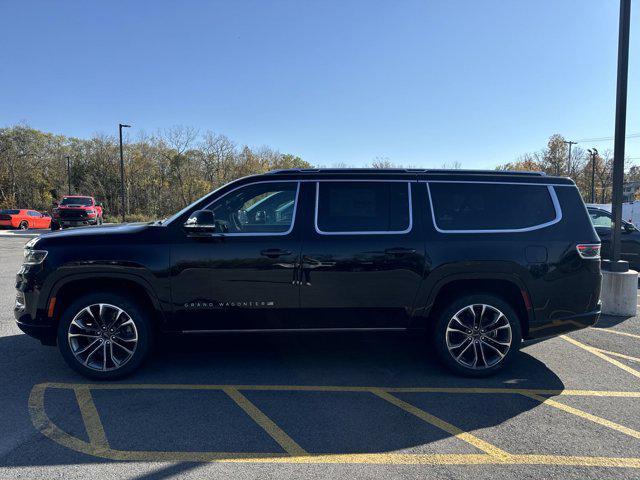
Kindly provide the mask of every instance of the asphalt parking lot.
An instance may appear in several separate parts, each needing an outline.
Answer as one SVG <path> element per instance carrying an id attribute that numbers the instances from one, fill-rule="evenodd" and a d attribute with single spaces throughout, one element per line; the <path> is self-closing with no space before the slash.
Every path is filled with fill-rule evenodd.
<path id="1" fill-rule="evenodd" d="M 0 238 L 0 364 L 3 387 L 0 391 L 0 478 L 130 478 L 147 479 L 184 478 L 400 478 L 640 478 L 640 320 L 636 318 L 603 317 L 597 327 L 526 346 L 510 368 L 494 378 L 473 380 L 457 377 L 442 369 L 425 351 L 424 338 L 402 334 L 284 335 L 209 336 L 196 339 L 165 338 L 141 371 L 118 383 L 91 383 L 68 369 L 55 348 L 45 347 L 21 333 L 13 323 L 14 276 L 22 260 L 22 246 L 29 238 L 4 234 Z"/>

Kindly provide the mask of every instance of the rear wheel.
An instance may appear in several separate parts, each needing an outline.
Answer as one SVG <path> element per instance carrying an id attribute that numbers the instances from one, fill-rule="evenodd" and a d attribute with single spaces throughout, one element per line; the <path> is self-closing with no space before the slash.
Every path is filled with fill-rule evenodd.
<path id="1" fill-rule="evenodd" d="M 27 221 L 21 221 L 18 227 L 19 230 L 28 230 L 29 226 Z"/>
<path id="2" fill-rule="evenodd" d="M 63 313 L 58 329 L 58 346 L 65 360 L 73 369 L 90 378 L 105 380 L 120 378 L 131 373 L 139 367 L 150 350 L 152 331 L 147 312 L 128 297 L 110 293 L 95 293 L 83 296 L 69 306 Z"/>
<path id="3" fill-rule="evenodd" d="M 487 294 L 475 294 L 458 298 L 439 314 L 434 334 L 435 347 L 441 361 L 453 371 L 469 376 L 478 377 L 491 375 L 508 364 L 519 349 L 522 337 L 519 319 L 510 305 L 499 297 Z"/>

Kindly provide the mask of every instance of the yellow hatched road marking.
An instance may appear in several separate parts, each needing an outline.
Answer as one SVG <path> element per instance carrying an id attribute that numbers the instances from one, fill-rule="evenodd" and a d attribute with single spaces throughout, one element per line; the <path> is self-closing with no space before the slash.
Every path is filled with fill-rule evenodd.
<path id="1" fill-rule="evenodd" d="M 640 432 L 608 420 L 583 411 L 554 400 L 531 394 L 527 394 L 526 396 L 536 400 L 545 405 L 547 405 L 590 421 L 630 436 L 637 439 L 640 439 Z"/>
<path id="2" fill-rule="evenodd" d="M 598 349 L 582 343 L 572 338 L 563 335 L 559 337 L 568 342 L 593 354 L 604 360 L 637 377 L 640 378 L 640 372 L 610 357 L 603 353 Z"/>
<path id="3" fill-rule="evenodd" d="M 461 440 L 472 445 L 490 455 L 503 458 L 510 457 L 509 453 L 445 421 L 433 415 L 382 390 L 377 389 L 373 389 L 372 392 L 379 397 L 432 425 L 443 430 Z"/>
<path id="4" fill-rule="evenodd" d="M 624 332 L 619 331 L 611 329 L 601 328 L 594 328 L 593 331 L 604 332 L 623 336 L 627 336 L 633 338 L 640 339 L 640 335 Z"/>
<path id="5" fill-rule="evenodd" d="M 100 449 L 109 449 L 110 447 L 96 407 L 88 387 L 75 388 L 75 393 L 85 427 L 91 444 Z"/>
<path id="6" fill-rule="evenodd" d="M 599 351 L 605 354 L 618 357 L 621 358 L 634 362 L 640 362 L 640 358 L 611 351 L 606 350 L 599 348 L 596 349 Z"/>
<path id="7" fill-rule="evenodd" d="M 308 453 L 299 445 L 256 406 L 235 388 L 224 388 L 223 391 L 246 413 L 262 428 L 290 455 L 307 455 Z"/>
<path id="8" fill-rule="evenodd" d="M 440 393 L 509 393 L 526 394 L 540 402 L 593 421 L 630 435 L 636 438 L 639 432 L 540 396 L 545 394 L 608 397 L 640 397 L 640 392 L 617 392 L 578 390 L 552 390 L 536 389 L 432 388 L 428 387 L 386 389 L 375 387 L 334 387 L 280 386 L 180 385 L 42 383 L 34 386 L 29 397 L 29 411 L 33 425 L 44 435 L 59 444 L 74 451 L 112 460 L 218 462 L 245 463 L 336 464 L 352 463 L 359 464 L 468 465 L 492 464 L 513 465 L 544 465 L 629 468 L 640 469 L 640 458 L 628 457 L 603 457 L 521 454 L 510 454 L 390 394 L 389 391 L 433 392 Z M 364 391 L 373 393 L 429 423 L 488 453 L 485 454 L 400 454 L 392 453 L 354 454 L 310 454 L 305 451 L 252 403 L 237 390 L 261 390 Z M 90 389 L 152 388 L 186 389 L 223 390 L 246 412 L 270 434 L 288 453 L 149 451 L 129 451 L 113 449 L 109 447 L 98 413 L 90 393 Z M 74 390 L 90 441 L 86 442 L 70 435 L 51 422 L 44 409 L 44 393 L 47 388 L 66 388 Z"/>
<path id="9" fill-rule="evenodd" d="M 241 391 L 305 391 L 328 392 L 370 392 L 375 389 L 393 393 L 435 393 L 468 394 L 524 394 L 529 393 L 543 395 L 555 395 L 640 398 L 640 391 L 571 390 L 545 389 L 492 388 L 476 387 L 384 387 L 362 386 L 324 386 L 302 385 L 222 385 L 200 384 L 145 384 L 111 383 L 89 384 L 51 382 L 40 384 L 47 388 L 75 389 L 84 387 L 93 390 L 147 389 L 156 390 L 222 390 L 226 388 L 231 388 Z"/>

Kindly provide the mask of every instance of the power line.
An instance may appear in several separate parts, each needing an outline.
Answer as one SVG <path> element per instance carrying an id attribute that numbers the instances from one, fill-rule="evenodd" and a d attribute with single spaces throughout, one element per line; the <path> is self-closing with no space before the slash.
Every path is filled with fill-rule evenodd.
<path id="1" fill-rule="evenodd" d="M 594 138 L 588 138 L 584 139 L 576 140 L 577 143 L 596 142 L 601 141 L 609 141 L 614 140 L 614 137 L 598 137 Z M 625 136 L 626 139 L 635 138 L 640 138 L 640 133 L 634 133 Z"/>

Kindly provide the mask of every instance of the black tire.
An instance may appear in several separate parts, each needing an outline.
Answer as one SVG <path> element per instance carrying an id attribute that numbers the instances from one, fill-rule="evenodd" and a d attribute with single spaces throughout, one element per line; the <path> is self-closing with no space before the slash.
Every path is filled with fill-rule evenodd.
<path id="1" fill-rule="evenodd" d="M 104 292 L 106 293 L 93 293 L 82 296 L 66 308 L 63 313 L 58 326 L 57 342 L 60 352 L 69 366 L 84 376 L 95 380 L 114 380 L 130 374 L 140 367 L 151 349 L 153 338 L 153 332 L 150 322 L 148 312 L 132 299 L 126 296 L 114 293 Z M 111 355 L 106 362 L 110 369 L 100 370 L 82 362 L 74 353 L 73 348 L 80 352 L 84 345 L 71 345 L 72 341 L 69 337 L 71 323 L 77 315 L 89 315 L 81 313 L 87 306 L 102 304 L 115 307 L 124 311 L 126 315 L 125 320 L 130 319 L 135 327 L 137 341 L 130 357 L 126 350 L 116 349 L 122 356 L 128 356 L 127 360 L 120 366 L 113 362 L 115 341 L 111 348 Z M 91 357 L 91 362 L 102 363 L 103 353 L 108 353 L 103 343 L 109 344 L 109 338 L 113 341 L 115 337 L 108 337 L 107 331 L 101 332 L 99 328 L 93 326 L 104 338 L 100 337 L 101 342 L 99 348 L 94 357 Z M 79 316 L 78 321 L 85 324 L 91 322 L 83 322 Z M 75 323 L 71 331 L 78 328 Z M 82 341 L 93 342 L 93 338 Z M 91 311 L 96 312 L 97 307 L 93 307 Z M 126 343 L 127 347 L 131 348 L 131 343 Z M 133 329 L 129 324 L 126 329 Z"/>
<path id="2" fill-rule="evenodd" d="M 510 363 L 520 348 L 522 337 L 520 321 L 510 304 L 495 295 L 487 294 L 475 294 L 463 296 L 453 301 L 438 314 L 433 337 L 435 349 L 440 361 L 454 372 L 471 377 L 483 377 L 495 374 Z M 473 330 L 472 321 L 478 318 L 485 328 L 477 328 L 477 331 Z M 510 345 L 506 351 L 502 343 L 506 343 L 508 333 Z M 456 357 L 468 346 L 468 350 L 457 361 Z M 457 329 L 463 330 L 463 325 L 470 328 L 459 334 Z M 492 320 L 500 318 L 498 323 L 491 325 Z M 460 321 L 454 321 L 453 317 L 457 314 Z M 446 333 L 451 321 L 452 330 Z M 475 356 L 477 367 L 472 367 Z M 484 334 L 487 325 L 491 331 Z M 460 343 L 465 341 L 458 348 L 452 348 Z M 500 328 L 494 332 L 491 328 L 495 329 L 497 324 Z M 482 305 L 488 306 L 483 311 Z M 497 315 L 496 310 L 504 316 Z"/>
<path id="3" fill-rule="evenodd" d="M 56 231 L 60 229 L 60 225 L 56 222 L 52 221 L 50 225 L 51 232 L 52 231 Z"/>
<path id="4" fill-rule="evenodd" d="M 19 230 L 27 230 L 29 229 L 29 225 L 28 222 L 23 220 L 24 221 L 21 221 L 18 227 Z"/>
<path id="5" fill-rule="evenodd" d="M 97 225 L 99 225 L 99 226 L 103 224 L 103 220 L 102 217 L 99 217 L 97 221 Z"/>

